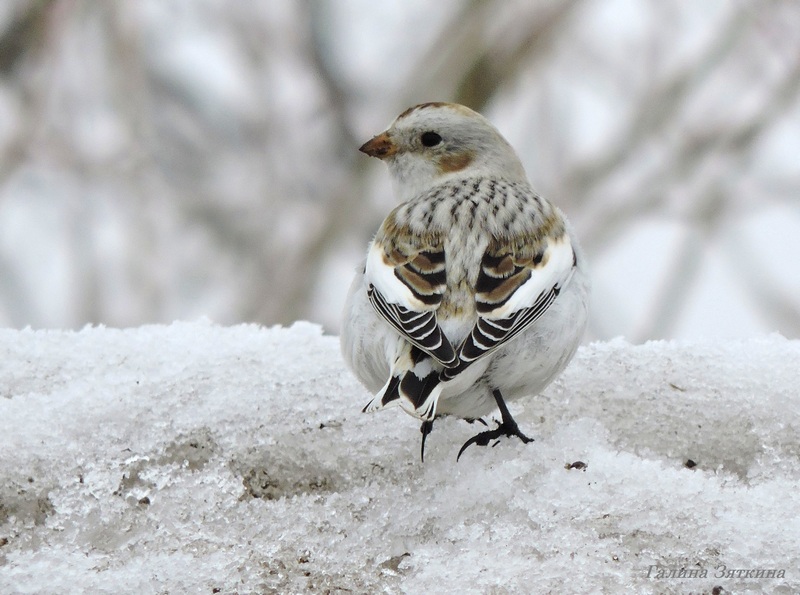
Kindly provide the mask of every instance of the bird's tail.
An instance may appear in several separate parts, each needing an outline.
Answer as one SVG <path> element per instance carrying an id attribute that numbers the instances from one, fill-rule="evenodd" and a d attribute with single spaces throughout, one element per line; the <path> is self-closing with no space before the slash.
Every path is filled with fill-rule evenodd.
<path id="1" fill-rule="evenodd" d="M 393 370 L 392 374 L 384 386 L 363 409 L 364 412 L 371 412 L 395 405 L 400 405 L 404 411 L 424 421 L 429 421 L 435 418 L 437 403 L 442 391 L 442 383 L 439 377 L 439 371 L 431 369 L 430 365 L 426 366 L 415 365 L 413 369 L 405 371 Z"/>
<path id="2" fill-rule="evenodd" d="M 382 388 L 367 404 L 362 411 L 368 413 L 386 408 L 395 405 L 399 405 L 399 385 L 402 378 L 402 375 L 391 375 L 388 381 Z"/>

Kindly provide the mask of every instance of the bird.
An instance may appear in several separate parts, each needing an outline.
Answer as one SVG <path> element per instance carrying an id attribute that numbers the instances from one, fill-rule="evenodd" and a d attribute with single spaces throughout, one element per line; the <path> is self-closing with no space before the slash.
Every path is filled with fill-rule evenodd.
<path id="1" fill-rule="evenodd" d="M 362 410 L 367 413 L 395 406 L 421 421 L 420 459 L 424 462 L 426 440 L 436 419 L 447 415 L 485 424 L 483 418 L 498 408 L 501 418 L 494 429 L 485 429 L 465 442 L 457 454 L 457 461 L 470 445 L 496 445 L 502 437 L 518 437 L 524 444 L 533 441 L 520 430 L 506 403 L 539 393 L 563 371 L 578 350 L 587 323 L 590 285 L 585 258 L 573 229 L 561 210 L 534 192 L 516 151 L 488 119 L 464 105 L 430 101 L 405 109 L 388 128 L 359 147 L 361 152 L 386 163 L 398 203 L 381 224 L 351 284 L 344 308 L 340 337 L 343 359 L 357 378 L 374 396 Z"/>

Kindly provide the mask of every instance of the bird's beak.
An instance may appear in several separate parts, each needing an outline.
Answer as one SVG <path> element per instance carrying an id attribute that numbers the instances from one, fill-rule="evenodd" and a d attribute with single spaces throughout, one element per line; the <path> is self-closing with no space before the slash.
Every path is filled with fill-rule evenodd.
<path id="1" fill-rule="evenodd" d="M 384 159 L 393 155 L 397 152 L 398 149 L 387 132 L 383 132 L 365 143 L 358 149 L 362 152 L 369 156 L 378 158 L 379 159 Z"/>

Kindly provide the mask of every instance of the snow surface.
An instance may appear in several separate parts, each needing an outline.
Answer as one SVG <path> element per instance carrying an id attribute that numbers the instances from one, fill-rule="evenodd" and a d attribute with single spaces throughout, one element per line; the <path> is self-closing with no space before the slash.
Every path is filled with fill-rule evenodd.
<path id="1" fill-rule="evenodd" d="M 800 343 L 775 336 L 720 344 L 655 342 L 635 347 L 621 340 L 584 346 L 565 374 L 541 396 L 512 404 L 512 412 L 533 443 L 505 440 L 494 448 L 471 447 L 457 464 L 456 451 L 479 428 L 454 419 L 440 420 L 429 438 L 425 464 L 419 463 L 419 424 L 399 410 L 361 414 L 369 396 L 342 365 L 337 340 L 307 322 L 287 328 L 227 327 L 200 322 L 122 330 L 89 327 L 80 332 L 0 330 L 0 593 L 472 593 L 711 592 L 717 585 L 734 592 L 800 592 L 800 398 L 797 393 Z M 785 578 L 717 578 L 719 564 L 727 569 L 783 569 Z M 707 578 L 658 578 L 651 567 L 705 569 Z M 589 467 L 565 469 L 579 460 Z"/>

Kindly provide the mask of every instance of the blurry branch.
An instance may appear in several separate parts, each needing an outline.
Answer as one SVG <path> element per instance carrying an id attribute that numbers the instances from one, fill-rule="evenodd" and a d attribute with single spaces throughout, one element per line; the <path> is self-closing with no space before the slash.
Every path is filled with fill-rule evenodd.
<path id="1" fill-rule="evenodd" d="M 649 337 L 669 336 L 690 295 L 690 287 L 697 279 L 704 251 L 704 247 L 721 226 L 720 222 L 730 204 L 727 196 L 730 186 L 729 180 L 716 178 L 710 181 L 711 187 L 701 190 L 689 214 L 691 220 L 700 228 L 689 232 L 670 271 L 666 272 L 652 315 L 648 316 L 649 325 L 639 331 L 635 340 L 643 340 Z M 770 94 L 768 102 L 750 118 L 731 130 L 720 131 L 690 138 L 677 152 L 677 156 L 659 182 L 645 185 L 656 188 L 668 188 L 701 168 L 703 163 L 713 156 L 726 159 L 726 172 L 738 172 L 759 135 L 763 133 L 791 107 L 795 106 L 800 95 L 800 59 L 784 77 L 776 89 Z M 737 276 L 744 287 L 761 306 L 760 310 L 781 328 L 796 332 L 800 331 L 800 310 L 781 294 L 773 280 L 769 282 L 752 255 L 758 251 L 758 247 L 744 247 L 741 243 L 727 242 L 729 260 L 741 274 Z M 658 193 L 654 192 L 649 196 L 645 193 L 643 200 L 650 205 Z M 696 231 L 702 231 L 703 239 L 697 238 Z M 594 241 L 601 237 L 595 234 Z"/>
<path id="2" fill-rule="evenodd" d="M 690 94 L 696 90 L 697 82 L 726 59 L 734 46 L 739 42 L 741 35 L 752 16 L 746 10 L 736 10 L 726 26 L 722 27 L 716 37 L 701 59 L 692 67 L 682 71 L 646 90 L 639 100 L 626 132 L 619 137 L 614 147 L 609 147 L 600 158 L 588 164 L 577 166 L 565 181 L 564 195 L 573 196 L 576 201 L 588 201 L 595 188 L 602 183 L 614 172 L 620 169 L 626 161 L 638 155 L 643 145 L 670 125 L 674 125 L 677 116 Z"/>
<path id="3" fill-rule="evenodd" d="M 0 278 L 2 282 L 0 286 L 0 325 L 4 326 L 8 325 L 13 326 L 20 325 L 19 321 L 30 321 L 36 319 L 36 313 L 26 290 L 25 284 L 18 268 L 4 255 L 0 253 Z"/>
<path id="4" fill-rule="evenodd" d="M 764 268 L 758 264 L 755 256 L 759 247 L 745 246 L 740 242 L 727 241 L 727 258 L 733 267 L 744 272 L 738 278 L 755 303 L 760 306 L 759 310 L 775 328 L 782 329 L 784 334 L 790 336 L 800 334 L 800 312 L 796 301 L 782 291 L 774 280 L 764 273 Z M 800 58 L 791 71 L 786 74 L 782 85 L 773 93 L 771 105 L 764 106 L 746 127 L 727 139 L 728 150 L 743 153 L 749 149 L 755 141 L 757 136 L 766 130 L 771 123 L 778 119 L 789 109 L 797 105 L 800 94 Z M 796 204 L 798 193 L 789 199 Z"/>
<path id="5" fill-rule="evenodd" d="M 26 60 L 30 62 L 46 54 L 48 29 L 52 30 L 56 29 L 52 16 L 54 0 L 36 0 L 32 2 L 20 4 L 13 19 L 0 34 L 0 76 L 18 84 L 23 99 L 20 103 L 21 109 L 15 130 L 16 135 L 7 142 L 4 153 L 0 159 L 0 180 L 5 180 L 28 158 L 32 147 L 38 141 L 34 131 L 41 122 L 49 88 L 40 81 L 29 81 L 22 78 L 20 72 Z"/>
<path id="6" fill-rule="evenodd" d="M 138 310 L 158 315 L 162 312 L 165 299 L 157 278 L 149 268 L 158 261 L 159 247 L 157 232 L 159 226 L 152 220 L 159 210 L 153 208 L 158 197 L 154 195 L 154 179 L 162 191 L 167 186 L 154 159 L 156 136 L 153 126 L 152 90 L 143 56 L 144 42 L 137 18 L 131 18 L 130 6 L 110 4 L 102 7 L 102 20 L 109 46 L 109 54 L 105 65 L 110 87 L 109 94 L 117 115 L 123 122 L 131 137 L 129 156 L 114 173 L 122 178 L 127 195 L 136 203 L 123 209 L 129 221 L 128 235 L 133 248 L 127 254 L 125 264 L 137 293 Z M 104 175 L 98 171 L 96 175 Z"/>
<path id="7" fill-rule="evenodd" d="M 563 33 L 565 25 L 574 12 L 581 6 L 579 2 L 556 3 L 547 11 L 535 14 L 536 18 L 517 26 L 524 31 L 524 35 L 511 41 L 504 37 L 494 40 L 494 45 L 486 47 L 463 76 L 455 96 L 455 101 L 470 106 L 479 111 L 483 109 L 492 97 L 500 92 L 505 84 L 518 78 L 522 70 L 526 70 L 538 63 L 544 63 L 551 54 L 552 43 Z M 504 47 L 507 43 L 511 47 Z"/>
<path id="8" fill-rule="evenodd" d="M 800 95 L 800 59 L 796 59 L 790 70 L 785 73 L 777 87 L 771 94 L 767 104 L 763 106 L 749 121 L 731 134 L 723 135 L 718 147 L 722 150 L 729 152 L 742 152 L 750 150 L 759 136 L 784 115 L 786 111 L 797 106 Z"/>
<path id="9" fill-rule="evenodd" d="M 685 232 L 685 236 L 671 263 L 661 276 L 661 282 L 653 306 L 646 316 L 644 324 L 635 330 L 635 335 L 630 338 L 634 342 L 640 342 L 653 337 L 668 337 L 690 299 L 690 289 L 702 267 L 704 250 L 709 237 L 694 229 L 690 229 Z"/>
<path id="10" fill-rule="evenodd" d="M 35 0 L 19 6 L 13 19 L 0 34 L 0 76 L 12 76 L 25 56 L 41 49 L 48 18 L 48 11 L 55 0 Z"/>
<path id="11" fill-rule="evenodd" d="M 544 169 L 563 181 L 556 193 L 571 201 L 586 249 L 598 257 L 645 214 L 680 217 L 686 233 L 670 250 L 657 295 L 634 338 L 669 335 L 686 308 L 693 284 L 698 284 L 704 247 L 728 229 L 733 204 L 755 204 L 736 184 L 753 172 L 762 135 L 799 105 L 800 60 L 776 78 L 774 57 L 752 39 L 769 36 L 775 53 L 793 42 L 791 19 L 737 5 L 728 6 L 703 43 L 670 71 L 652 67 L 643 79 L 637 66 L 602 48 L 587 14 L 601 2 L 539 2 L 479 0 L 449 3 L 449 16 L 425 47 L 409 47 L 403 56 L 387 56 L 374 90 L 353 88 L 337 62 L 343 32 L 330 24 L 335 0 L 307 0 L 297 3 L 197 3 L 190 10 L 152 9 L 135 2 L 99 3 L 92 0 L 18 0 L 9 20 L 0 26 L 0 108 L 13 114 L 3 131 L 0 180 L 8 180 L 18 169 L 57 183 L 58 235 L 47 247 L 60 252 L 69 280 L 66 324 L 92 321 L 132 324 L 182 315 L 188 305 L 230 322 L 248 320 L 270 324 L 313 316 L 311 302 L 329 263 L 338 263 L 343 249 L 372 232 L 376 215 L 370 206 L 367 160 L 359 156 L 353 106 L 387 100 L 383 85 L 401 90 L 383 110 L 388 116 L 418 100 L 453 100 L 480 110 L 513 102 L 529 111 L 536 142 L 559 154 Z M 590 70 L 598 75 L 597 100 L 622 118 L 622 134 L 608 136 L 599 158 L 581 161 L 563 117 L 563 94 L 581 99 L 588 89 L 574 80 Z M 724 254 L 742 270 L 743 291 L 756 302 L 762 317 L 793 329 L 800 328 L 797 307 L 758 266 L 757 246 L 736 245 Z M 40 305 L 27 294 L 42 275 L 21 269 L 11 253 L 0 253 L 0 306 L 11 324 L 35 323 Z M 638 52 L 667 52 L 686 37 L 662 23 L 664 14 L 680 22 L 692 9 L 653 1 L 645 5 L 655 29 L 647 34 L 622 27 Z M 764 173 L 755 184 L 766 200 L 797 200 L 798 182 Z M 714 101 L 725 102 L 723 117 L 697 121 Z M 21 202 L 8 184 L 0 198 Z M 753 82 L 752 93 L 738 103 L 740 90 Z M 621 80 L 623 93 L 606 92 Z M 109 151 L 96 144 L 112 138 Z M 796 21 L 800 12 L 783 4 Z"/>
<path id="12" fill-rule="evenodd" d="M 765 267 L 760 264 L 757 252 L 752 246 L 747 246 L 729 233 L 725 239 L 725 246 L 724 255 L 731 268 L 740 273 L 735 276 L 741 286 L 749 296 L 755 308 L 766 321 L 769 327 L 780 330 L 784 336 L 791 337 L 800 335 L 800 311 L 797 306 L 796 295 L 790 295 L 776 283 L 774 278 L 765 272 Z"/>
<path id="13" fill-rule="evenodd" d="M 409 104 L 425 93 L 432 96 L 427 99 L 438 100 L 451 98 L 480 112 L 506 83 L 517 78 L 521 71 L 538 62 L 544 62 L 549 56 L 553 41 L 562 34 L 567 21 L 580 6 L 580 2 L 558 3 L 520 15 L 496 34 L 494 39 L 487 39 L 489 26 L 502 11 L 503 2 L 487 0 L 473 0 L 464 4 L 461 10 L 454 14 L 413 72 Z M 509 33 L 515 30 L 521 34 Z"/>
<path id="14" fill-rule="evenodd" d="M 685 179 L 702 167 L 704 160 L 717 156 L 730 160 L 743 160 L 745 155 L 751 151 L 758 137 L 769 129 L 787 110 L 796 106 L 800 95 L 800 59 L 793 66 L 780 81 L 776 87 L 769 95 L 766 102 L 748 118 L 732 126 L 728 123 L 721 130 L 713 130 L 703 134 L 687 135 L 685 141 L 675 149 L 675 159 L 662 168 L 658 182 L 651 180 L 642 185 L 652 189 L 653 199 L 661 188 L 669 187 Z M 718 209 L 709 210 L 695 209 L 695 215 L 717 216 L 721 213 Z M 741 169 L 736 162 L 726 173 L 730 176 L 736 176 Z M 726 200 L 718 204 L 726 204 Z"/>
<path id="15" fill-rule="evenodd" d="M 615 172 L 623 167 L 623 162 L 635 157 L 650 138 L 658 134 L 669 124 L 674 125 L 679 111 L 697 86 L 693 83 L 723 61 L 737 42 L 749 15 L 744 11 L 737 11 L 706 54 L 691 70 L 680 73 L 645 96 L 639 103 L 637 113 L 628 130 L 615 149 L 600 161 L 588 166 L 580 166 L 568 177 L 565 192 L 585 202 Z M 671 151 L 672 158 L 662 161 L 660 169 L 638 184 L 640 191 L 627 193 L 628 200 L 621 205 L 611 206 L 604 204 L 602 211 L 597 212 L 592 227 L 584 232 L 583 242 L 590 252 L 608 244 L 608 240 L 618 234 L 621 227 L 631 221 L 635 214 L 640 216 L 661 206 L 667 198 L 667 189 L 678 180 L 686 179 L 690 171 L 696 169 L 709 153 L 722 147 L 720 133 L 709 134 L 686 134 L 687 139 Z M 751 128 L 750 123 L 739 126 L 739 132 L 746 135 Z M 727 138 L 734 138 L 735 134 L 728 133 Z"/>
<path id="16" fill-rule="evenodd" d="M 306 0 L 302 7 L 308 17 L 302 21 L 307 25 L 301 36 L 305 41 L 303 46 L 308 64 L 321 86 L 322 111 L 331 121 L 331 138 L 323 143 L 335 152 L 329 158 L 340 165 L 340 175 L 330 175 L 329 184 L 322 184 L 324 195 L 315 197 L 316 207 L 322 211 L 325 223 L 315 235 L 308 236 L 298 243 L 289 259 L 282 262 L 279 285 L 273 279 L 269 284 L 272 304 L 267 305 L 263 299 L 253 313 L 257 321 L 288 323 L 299 318 L 307 317 L 313 291 L 319 282 L 322 268 L 334 252 L 335 246 L 353 226 L 360 210 L 358 206 L 364 194 L 364 167 L 356 165 L 357 148 L 360 144 L 350 124 L 347 109 L 351 102 L 348 91 L 339 83 L 340 79 L 331 69 L 329 40 L 325 34 L 325 4 L 316 0 Z M 299 176 L 313 175 L 319 172 L 301 169 L 297 170 Z M 309 142 L 322 142 L 320 138 Z M 330 168 L 324 171 L 334 172 Z"/>
<path id="17" fill-rule="evenodd" d="M 460 10 L 453 14 L 429 49 L 412 69 L 407 86 L 406 98 L 396 107 L 400 109 L 419 101 L 445 100 L 453 96 L 463 77 L 463 73 L 476 61 L 482 50 L 484 42 L 482 36 L 488 14 L 494 4 L 489 0 L 470 0 L 463 3 Z M 471 105 L 475 110 L 480 108 L 476 105 Z"/>
<path id="18" fill-rule="evenodd" d="M 33 69 L 36 61 L 48 62 L 48 45 L 53 44 L 62 28 L 53 17 L 55 1 L 51 0 L 35 0 L 31 2 L 19 3 L 12 19 L 0 33 L 0 84 L 6 85 L 18 100 L 15 120 L 11 127 L 13 133 L 6 141 L 0 160 L 0 182 L 7 183 L 17 170 L 29 161 L 43 141 L 39 132 L 45 119 L 45 110 L 51 89 L 47 77 L 38 77 L 31 79 L 25 76 L 26 69 Z M 42 317 L 36 306 L 36 301 L 31 298 L 24 273 L 19 266 L 4 254 L 0 253 L 0 307 L 5 313 L 4 322 L 14 327 L 34 323 Z M 0 195 L 0 202 L 8 193 L 4 190 Z"/>
<path id="19" fill-rule="evenodd" d="M 349 121 L 347 108 L 351 101 L 350 94 L 341 83 L 340 79 L 332 69 L 332 65 L 329 57 L 333 48 L 329 47 L 333 41 L 326 35 L 327 27 L 327 16 L 325 12 L 326 3 L 319 0 L 305 0 L 306 8 L 308 12 L 308 57 L 314 72 L 323 85 L 325 95 L 324 99 L 326 108 L 330 110 L 334 121 L 337 140 L 343 141 L 342 145 L 334 142 L 334 147 L 339 150 L 346 164 L 352 164 L 355 153 L 352 149 L 360 145 L 354 133 Z"/>

